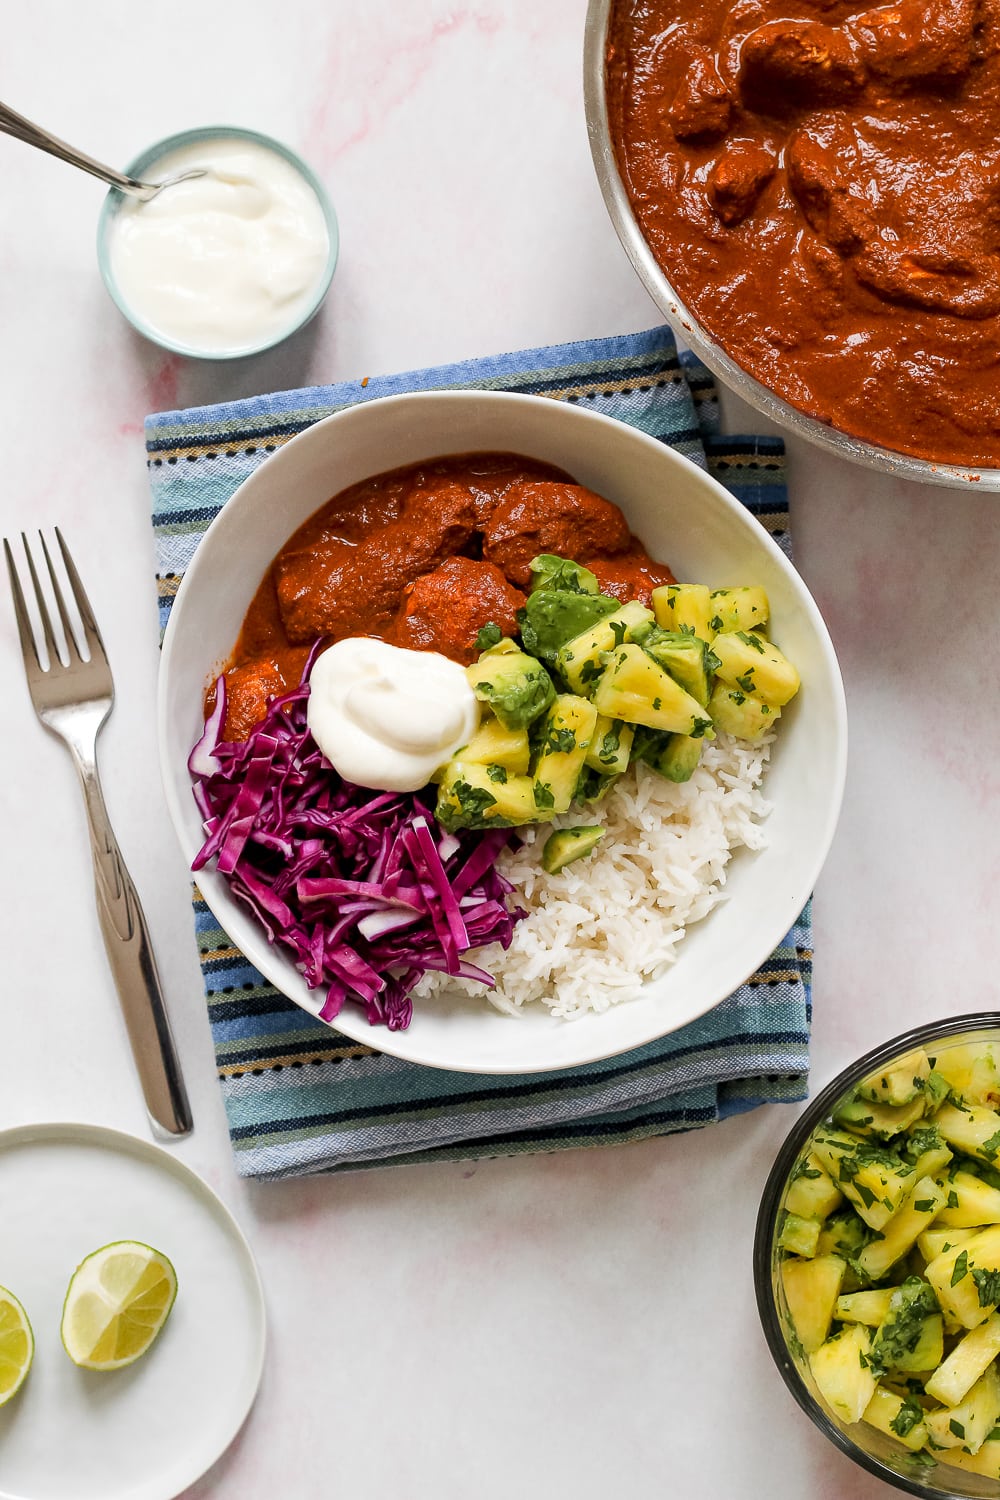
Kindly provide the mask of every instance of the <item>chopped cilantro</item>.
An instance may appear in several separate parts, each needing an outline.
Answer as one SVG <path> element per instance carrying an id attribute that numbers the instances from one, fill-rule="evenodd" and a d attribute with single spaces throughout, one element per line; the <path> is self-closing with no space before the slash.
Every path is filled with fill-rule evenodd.
<path id="1" fill-rule="evenodd" d="M 913 1207 L 916 1212 L 923 1213 L 934 1212 L 938 1206 L 937 1202 L 933 1199 L 922 1199 L 914 1202 Z"/>
<path id="2" fill-rule="evenodd" d="M 554 795 L 549 785 L 536 781 L 533 786 L 533 793 L 536 806 L 540 808 L 553 808 L 555 800 Z"/>
<path id="3" fill-rule="evenodd" d="M 956 1286 L 967 1275 L 969 1270 L 968 1263 L 968 1251 L 962 1250 L 956 1259 L 951 1278 L 950 1283 L 952 1287 Z"/>
<path id="4" fill-rule="evenodd" d="M 959 1206 L 959 1202 L 957 1193 L 953 1189 L 949 1191 L 946 1207 L 951 1208 L 956 1208 Z"/>
<path id="5" fill-rule="evenodd" d="M 689 738 L 696 739 L 703 738 L 712 727 L 711 719 L 696 719 L 689 732 Z"/>
<path id="6" fill-rule="evenodd" d="M 965 1440 L 965 1426 L 954 1418 L 949 1419 L 949 1429 L 952 1434 L 961 1440 Z"/>
<path id="7" fill-rule="evenodd" d="M 487 774 L 490 780 L 496 783 L 503 784 L 507 783 L 507 771 L 503 766 L 497 765 L 489 765 L 487 768 Z"/>
<path id="8" fill-rule="evenodd" d="M 734 689 L 729 692 L 732 700 L 737 706 L 741 706 L 746 700 L 746 695 L 742 692 Z"/>
<path id="9" fill-rule="evenodd" d="M 626 622 L 619 620 L 609 620 L 608 623 L 613 633 L 614 641 L 614 648 L 620 647 L 623 644 L 628 627 Z"/>
<path id="10" fill-rule="evenodd" d="M 682 623 L 679 628 L 679 632 L 686 635 L 694 636 L 695 632 L 694 628 L 691 624 Z"/>
<path id="11" fill-rule="evenodd" d="M 990 1161 L 994 1160 L 1000 1150 L 1000 1129 L 996 1133 L 983 1142 L 980 1148 L 983 1153 L 988 1157 Z"/>
<path id="12" fill-rule="evenodd" d="M 602 668 L 599 663 L 591 659 L 585 662 L 582 667 L 580 673 L 580 682 L 584 685 L 593 681 L 601 675 Z"/>
<path id="13" fill-rule="evenodd" d="M 896 1415 L 889 1424 L 893 1431 L 901 1438 L 905 1438 L 916 1425 L 923 1420 L 924 1412 L 919 1403 L 911 1397 L 907 1397 L 903 1401 Z"/>
<path id="14" fill-rule="evenodd" d="M 655 697 L 652 702 L 652 707 L 654 712 L 659 711 L 662 705 L 662 701 L 659 697 Z"/>
<path id="15" fill-rule="evenodd" d="M 709 620 L 709 627 L 716 632 L 721 632 L 723 625 L 723 620 L 717 613 Z"/>
<path id="16" fill-rule="evenodd" d="M 1000 1303 L 1000 1270 L 973 1269 L 972 1274 L 977 1290 L 980 1306 L 994 1306 Z"/>
<path id="17" fill-rule="evenodd" d="M 620 749 L 620 729 L 614 726 L 604 734 L 598 754 L 598 758 L 603 763 L 613 762 L 616 758 Z"/>
<path id="18" fill-rule="evenodd" d="M 765 649 L 759 637 L 752 633 L 738 632 L 738 638 L 755 650 L 761 654 L 765 654 Z"/>
<path id="19" fill-rule="evenodd" d="M 503 634 L 499 626 L 491 620 L 479 630 L 476 638 L 475 647 L 477 651 L 484 651 L 495 645 L 503 638 Z"/>
<path id="20" fill-rule="evenodd" d="M 743 691 L 749 694 L 754 692 L 755 685 L 753 679 L 754 668 L 750 668 L 747 672 L 736 678 L 736 682 Z"/>
<path id="21" fill-rule="evenodd" d="M 546 747 L 553 751 L 566 753 L 573 750 L 577 743 L 575 734 L 573 730 L 565 727 L 557 728 L 550 726 L 546 737 Z"/>

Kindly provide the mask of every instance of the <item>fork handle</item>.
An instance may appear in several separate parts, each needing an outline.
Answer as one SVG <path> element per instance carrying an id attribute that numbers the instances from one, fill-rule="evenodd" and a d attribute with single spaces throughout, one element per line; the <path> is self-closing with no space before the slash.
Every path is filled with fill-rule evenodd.
<path id="1" fill-rule="evenodd" d="M 139 898 L 123 860 L 107 814 L 95 766 L 78 754 L 74 756 L 85 798 L 91 842 L 98 913 L 107 954 L 148 1113 L 155 1125 L 170 1136 L 183 1136 L 192 1130 L 192 1117 L 166 1010 L 149 932 Z"/>

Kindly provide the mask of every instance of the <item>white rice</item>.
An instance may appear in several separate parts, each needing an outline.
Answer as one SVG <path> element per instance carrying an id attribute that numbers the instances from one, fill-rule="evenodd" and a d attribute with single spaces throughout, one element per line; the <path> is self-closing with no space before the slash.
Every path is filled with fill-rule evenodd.
<path id="1" fill-rule="evenodd" d="M 765 842 L 760 823 L 770 809 L 759 790 L 773 737 L 754 745 L 721 733 L 714 742 L 705 744 L 699 765 L 688 783 L 672 784 L 641 764 L 621 778 L 601 804 L 557 818 L 554 827 L 601 823 L 609 830 L 593 854 L 550 876 L 541 869 L 541 850 L 553 824 L 522 830 L 525 843 L 500 855 L 499 869 L 516 887 L 510 899 L 530 914 L 517 925 L 509 951 L 492 944 L 469 956 L 498 977 L 495 990 L 445 976 L 426 976 L 414 991 L 415 999 L 457 987 L 514 1016 L 528 1003 L 544 1003 L 557 1017 L 570 1018 L 601 1011 L 635 996 L 645 980 L 657 976 L 675 961 L 677 947 L 689 925 L 701 919 L 721 900 L 727 865 L 735 848 L 763 849 Z"/>

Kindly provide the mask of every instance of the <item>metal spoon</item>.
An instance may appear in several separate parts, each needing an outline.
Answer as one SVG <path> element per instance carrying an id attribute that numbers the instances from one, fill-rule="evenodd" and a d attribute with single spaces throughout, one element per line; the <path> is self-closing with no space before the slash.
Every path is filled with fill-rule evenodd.
<path id="1" fill-rule="evenodd" d="M 126 194 L 148 202 L 166 188 L 186 180 L 206 175 L 205 169 L 191 169 L 159 183 L 145 183 L 129 177 L 95 160 L 36 125 L 0 101 L 0 131 L 83 169 Z"/>

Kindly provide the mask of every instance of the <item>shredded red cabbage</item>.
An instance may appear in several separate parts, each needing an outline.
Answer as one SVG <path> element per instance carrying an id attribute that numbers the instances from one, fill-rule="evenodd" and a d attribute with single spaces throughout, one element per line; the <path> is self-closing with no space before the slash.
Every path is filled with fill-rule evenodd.
<path id="1" fill-rule="evenodd" d="M 204 820 L 206 840 L 191 868 L 197 872 L 213 859 L 237 898 L 249 906 L 265 929 L 270 942 L 289 950 L 311 989 L 326 989 L 320 1017 L 331 1023 L 348 999 L 362 1005 L 370 1024 L 405 1030 L 412 1017 L 411 991 L 425 971 L 442 971 L 493 986 L 494 977 L 462 956 L 491 941 L 509 947 L 515 923 L 527 914 L 505 902 L 513 887 L 496 870 L 496 857 L 512 837 L 509 829 L 445 833 L 434 820 L 432 794 L 377 792 L 344 782 L 325 759 L 307 729 L 309 657 L 300 687 L 273 701 L 246 741 L 223 742 L 227 695 L 224 676 L 217 680 L 215 707 L 188 762 L 196 800 Z"/>

